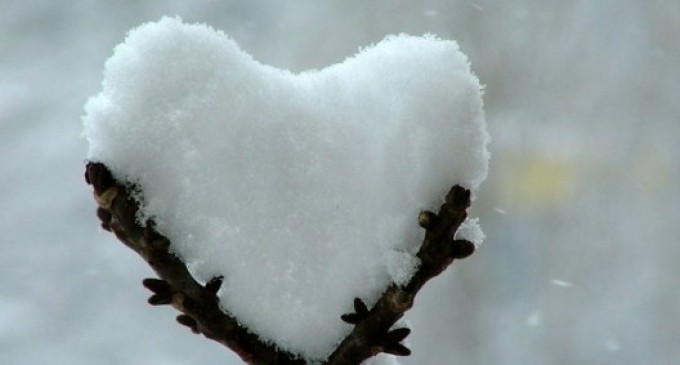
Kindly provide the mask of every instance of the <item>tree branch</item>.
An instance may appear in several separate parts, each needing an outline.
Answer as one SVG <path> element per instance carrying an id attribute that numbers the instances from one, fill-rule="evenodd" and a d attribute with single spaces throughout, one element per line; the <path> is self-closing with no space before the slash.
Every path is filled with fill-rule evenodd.
<path id="1" fill-rule="evenodd" d="M 161 279 L 144 279 L 143 284 L 153 293 L 148 302 L 153 305 L 171 305 L 182 313 L 177 318 L 178 322 L 190 328 L 194 332 L 223 344 L 235 352 L 248 364 L 269 365 L 292 365 L 305 364 L 304 360 L 264 342 L 257 336 L 238 324 L 237 320 L 222 311 L 216 294 L 222 282 L 222 277 L 213 278 L 204 286 L 195 281 L 182 261 L 168 251 L 171 242 L 155 230 L 152 220 L 142 226 L 137 222 L 138 202 L 131 196 L 135 188 L 115 180 L 107 167 L 100 163 L 89 162 L 87 166 L 85 176 L 87 183 L 93 186 L 95 199 L 98 204 L 97 215 L 102 222 L 103 228 L 114 233 L 118 239 L 140 255 L 153 269 Z M 411 351 L 400 343 L 411 331 L 404 328 L 393 329 L 394 324 L 412 307 L 415 296 L 427 281 L 438 275 L 450 265 L 453 260 L 465 258 L 474 252 L 474 245 L 469 241 L 453 239 L 455 232 L 468 215 L 466 211 L 470 204 L 470 191 L 455 185 L 448 194 L 438 213 L 424 212 L 418 217 L 420 225 L 426 230 L 424 241 L 417 255 L 420 260 L 420 267 L 405 286 L 390 285 L 370 311 L 359 297 L 354 300 L 355 312 L 342 315 L 342 320 L 355 325 L 353 331 L 342 341 L 324 364 L 329 365 L 357 365 L 370 357 L 382 352 L 403 356 L 409 355 Z"/>
<path id="2" fill-rule="evenodd" d="M 146 227 L 139 225 L 136 219 L 138 204 L 131 196 L 132 188 L 114 180 L 108 168 L 100 163 L 88 163 L 86 169 L 86 181 L 93 186 L 95 198 L 99 206 L 97 214 L 102 221 L 102 227 L 114 233 L 118 239 L 140 255 L 153 269 L 161 279 L 146 279 L 143 284 L 154 293 L 148 301 L 154 305 L 170 304 L 182 313 L 177 319 L 180 323 L 189 327 L 195 332 L 223 344 L 235 352 L 248 364 L 277 365 L 303 365 L 304 361 L 261 341 L 257 335 L 250 333 L 233 318 L 221 311 L 216 293 L 221 280 L 216 277 L 204 287 L 195 281 L 182 261 L 168 251 L 170 241 L 154 230 L 152 222 L 147 222 Z"/>
<path id="3" fill-rule="evenodd" d="M 461 259 L 470 256 L 476 247 L 469 241 L 452 239 L 460 224 L 467 218 L 467 209 L 470 205 L 470 191 L 459 186 L 454 186 L 447 195 L 444 203 L 437 214 L 430 212 L 422 212 L 419 217 L 419 223 L 426 231 L 424 241 L 417 255 L 421 262 L 417 271 L 405 286 L 391 285 L 376 303 L 370 311 L 365 312 L 366 307 L 359 298 L 355 299 L 355 312 L 342 317 L 345 321 L 356 324 L 353 330 L 341 343 L 329 358 L 328 365 L 356 365 L 368 358 L 382 352 L 403 356 L 409 355 L 411 351 L 399 343 L 408 333 L 402 337 L 399 329 L 391 330 L 395 323 L 412 307 L 415 296 L 425 283 L 442 272 L 456 259 Z"/>

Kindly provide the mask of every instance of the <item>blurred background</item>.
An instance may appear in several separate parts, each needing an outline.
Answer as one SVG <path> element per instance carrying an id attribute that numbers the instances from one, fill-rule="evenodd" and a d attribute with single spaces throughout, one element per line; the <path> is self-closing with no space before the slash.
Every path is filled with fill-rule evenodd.
<path id="1" fill-rule="evenodd" d="M 480 250 L 426 287 L 408 318 L 414 331 L 409 340 L 414 354 L 402 364 L 630 364 L 671 365 L 680 360 L 680 286 L 680 195 L 677 188 L 680 181 L 680 2 L 664 0 L 581 0 L 267 1 L 100 1 L 2 0 L 0 4 L 0 358 L 1 364 L 240 364 L 238 358 L 219 345 L 196 335 L 175 323 L 173 310 L 148 306 L 141 280 L 153 274 L 143 261 L 108 234 L 99 230 L 90 189 L 83 180 L 86 143 L 79 136 L 84 102 L 100 90 L 103 64 L 130 28 L 165 15 L 178 15 L 188 22 L 204 22 L 226 32 L 259 61 L 296 71 L 333 64 L 391 33 L 434 34 L 458 41 L 486 89 L 485 103 L 492 144 L 491 174 L 473 204 L 472 215 L 480 216 L 487 238 Z"/>

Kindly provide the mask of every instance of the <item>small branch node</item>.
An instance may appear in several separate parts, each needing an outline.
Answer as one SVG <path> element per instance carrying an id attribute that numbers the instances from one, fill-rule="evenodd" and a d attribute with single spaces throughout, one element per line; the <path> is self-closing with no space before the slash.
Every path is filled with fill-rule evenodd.
<path id="1" fill-rule="evenodd" d="M 424 211 L 419 214 L 418 219 L 418 220 L 420 227 L 425 228 L 423 229 L 429 230 L 436 226 L 437 222 L 437 218 L 436 214 L 430 211 Z"/>
<path id="2" fill-rule="evenodd" d="M 148 299 L 148 303 L 154 306 L 167 305 L 172 303 L 172 295 L 160 294 L 154 294 Z"/>
<path id="3" fill-rule="evenodd" d="M 169 283 L 163 280 L 154 278 L 147 278 L 142 281 L 143 286 L 151 291 L 156 294 L 163 293 L 172 293 L 172 288 Z"/>
<path id="4" fill-rule="evenodd" d="M 216 276 L 206 283 L 205 288 L 210 292 L 214 294 L 217 294 L 222 285 L 224 280 L 224 276 Z"/>
<path id="5" fill-rule="evenodd" d="M 383 352 L 397 356 L 408 356 L 411 354 L 411 350 L 399 343 L 395 343 L 397 344 L 392 344 L 388 346 L 384 347 Z"/>
<path id="6" fill-rule="evenodd" d="M 110 209 L 114 201 L 118 195 L 120 190 L 115 186 L 108 189 L 99 195 L 95 192 L 94 196 L 97 203 L 100 207 L 106 209 Z"/>
<path id="7" fill-rule="evenodd" d="M 404 313 L 412 307 L 413 303 L 413 295 L 407 291 L 403 290 L 398 287 L 394 287 L 386 293 L 386 302 L 389 303 L 390 307 L 393 312 L 400 313 Z"/>
<path id="8" fill-rule="evenodd" d="M 411 332 L 412 331 L 408 328 L 404 327 L 402 328 L 398 328 L 387 333 L 386 338 L 388 342 L 394 342 L 398 343 L 405 339 Z"/>
<path id="9" fill-rule="evenodd" d="M 369 310 L 365 303 L 359 298 L 355 298 L 353 303 L 354 307 L 354 312 L 341 315 L 341 318 L 344 322 L 355 325 L 367 318 L 369 314 Z"/>
<path id="10" fill-rule="evenodd" d="M 176 317 L 177 322 L 185 326 L 190 328 L 192 332 L 196 334 L 200 334 L 200 332 L 198 328 L 198 323 L 190 316 L 185 314 L 181 314 Z"/>
<path id="11" fill-rule="evenodd" d="M 111 232 L 111 228 L 110 224 L 112 217 L 112 215 L 110 211 L 101 207 L 98 207 L 96 213 L 101 222 L 101 227 L 107 231 Z"/>
<path id="12" fill-rule="evenodd" d="M 471 191 L 462 187 L 458 185 L 454 185 L 451 189 L 447 195 L 445 201 L 450 204 L 457 210 L 463 211 L 470 207 L 471 203 Z"/>
<path id="13" fill-rule="evenodd" d="M 468 257 L 475 252 L 476 246 L 471 242 L 467 240 L 453 240 L 451 244 L 452 246 L 452 259 L 463 259 Z"/>

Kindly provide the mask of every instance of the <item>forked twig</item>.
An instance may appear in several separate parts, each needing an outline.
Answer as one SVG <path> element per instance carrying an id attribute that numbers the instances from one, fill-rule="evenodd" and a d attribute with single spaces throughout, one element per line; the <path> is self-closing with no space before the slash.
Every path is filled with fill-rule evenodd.
<path id="1" fill-rule="evenodd" d="M 248 364 L 269 365 L 301 365 L 307 363 L 294 354 L 288 353 L 262 341 L 259 337 L 237 323 L 236 319 L 222 311 L 216 294 L 222 283 L 222 277 L 215 277 L 205 285 L 201 285 L 192 277 L 185 264 L 176 256 L 169 252 L 170 241 L 155 230 L 152 220 L 141 226 L 137 221 L 138 203 L 132 196 L 133 187 L 115 180 L 107 167 L 101 163 L 89 162 L 87 166 L 85 176 L 87 183 L 93 186 L 95 199 L 98 205 L 97 213 L 103 228 L 114 233 L 118 239 L 140 255 L 153 269 L 161 279 L 144 279 L 143 284 L 153 293 L 148 302 L 153 305 L 171 305 L 182 313 L 177 318 L 178 322 L 190 328 L 194 332 L 223 344 L 235 352 Z M 438 275 L 456 259 L 467 257 L 474 252 L 474 245 L 469 241 L 453 239 L 455 232 L 467 216 L 466 211 L 470 204 L 470 191 L 455 185 L 448 194 L 438 213 L 424 212 L 419 215 L 419 223 L 426 231 L 423 243 L 417 255 L 420 260 L 420 267 L 405 286 L 391 285 L 370 310 L 360 298 L 354 300 L 355 312 L 342 315 L 342 320 L 356 326 L 323 364 L 328 365 L 358 365 L 364 360 L 381 352 L 404 356 L 410 354 L 410 350 L 400 343 L 411 331 L 404 328 L 393 328 L 394 324 L 411 308 L 416 294 L 428 280 Z"/>

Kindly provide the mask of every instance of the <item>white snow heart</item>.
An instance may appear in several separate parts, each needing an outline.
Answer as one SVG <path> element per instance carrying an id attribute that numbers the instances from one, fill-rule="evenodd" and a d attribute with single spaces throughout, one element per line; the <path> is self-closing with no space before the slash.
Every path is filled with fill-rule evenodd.
<path id="1" fill-rule="evenodd" d="M 222 274 L 226 280 L 219 294 L 223 308 L 264 339 L 310 359 L 324 359 L 351 327 L 341 322 L 340 315 L 351 311 L 355 296 L 373 303 L 391 281 L 405 282 L 419 264 L 414 255 L 423 237 L 416 218 L 420 210 L 436 208 L 450 187 L 457 183 L 474 191 L 486 177 L 489 153 L 479 83 L 456 43 L 431 37 L 391 36 L 340 63 L 321 70 L 294 73 L 258 63 L 227 36 L 204 25 L 186 25 L 176 18 L 168 18 L 133 29 L 105 65 L 103 90 L 87 102 L 83 133 L 89 142 L 88 160 L 104 162 L 118 179 L 137 182 L 145 199 L 140 219 L 154 218 L 159 232 L 171 239 L 173 251 L 188 264 L 196 278 L 203 282 Z"/>

